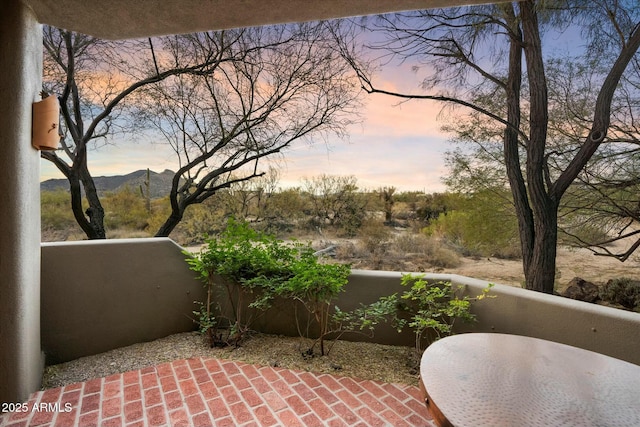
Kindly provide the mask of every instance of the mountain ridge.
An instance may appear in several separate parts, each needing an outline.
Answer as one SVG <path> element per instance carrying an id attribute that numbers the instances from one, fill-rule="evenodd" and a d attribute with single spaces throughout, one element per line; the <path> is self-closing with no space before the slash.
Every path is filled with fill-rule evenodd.
<path id="1" fill-rule="evenodd" d="M 104 176 L 100 176 L 94 177 L 94 182 L 99 195 L 102 195 L 108 192 L 116 192 L 122 190 L 127 186 L 133 190 L 138 191 L 145 188 L 145 182 L 147 178 L 147 169 L 142 169 L 124 175 Z M 161 172 L 149 171 L 149 189 L 151 198 L 159 198 L 167 196 L 170 192 L 173 178 L 175 173 L 168 169 Z M 41 191 L 51 191 L 62 190 L 69 191 L 69 184 L 67 179 L 59 179 L 53 178 L 41 182 L 40 187 Z"/>

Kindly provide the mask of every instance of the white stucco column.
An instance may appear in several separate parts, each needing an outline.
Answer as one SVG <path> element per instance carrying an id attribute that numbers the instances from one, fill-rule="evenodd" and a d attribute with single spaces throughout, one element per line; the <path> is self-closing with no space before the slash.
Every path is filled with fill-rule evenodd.
<path id="1" fill-rule="evenodd" d="M 0 6 L 0 100 L 0 319 L 0 402 L 18 402 L 26 400 L 31 392 L 39 389 L 43 367 L 40 340 L 40 233 L 39 154 L 31 145 L 31 103 L 40 99 L 42 68 L 42 30 L 33 13 L 19 0 L 4 0 Z"/>

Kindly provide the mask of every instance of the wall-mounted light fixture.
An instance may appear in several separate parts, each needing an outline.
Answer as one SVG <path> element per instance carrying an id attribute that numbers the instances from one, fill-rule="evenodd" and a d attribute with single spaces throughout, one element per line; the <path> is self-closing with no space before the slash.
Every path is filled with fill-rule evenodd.
<path id="1" fill-rule="evenodd" d="M 60 139 L 59 119 L 60 109 L 58 100 L 56 96 L 48 96 L 42 100 L 33 104 L 32 133 L 32 145 L 39 150 L 57 150 Z"/>

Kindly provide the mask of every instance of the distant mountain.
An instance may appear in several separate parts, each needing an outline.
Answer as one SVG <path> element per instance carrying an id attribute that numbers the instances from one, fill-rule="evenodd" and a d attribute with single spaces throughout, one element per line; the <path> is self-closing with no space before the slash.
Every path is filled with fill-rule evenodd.
<path id="1" fill-rule="evenodd" d="M 138 191 L 142 185 L 144 189 L 144 183 L 147 178 L 147 170 L 139 170 L 125 175 L 111 176 L 105 176 L 93 177 L 99 196 L 107 192 L 118 191 L 128 186 L 132 189 Z M 174 172 L 167 169 L 160 173 L 150 171 L 149 175 L 150 181 L 150 192 L 151 198 L 166 197 L 170 191 Z M 70 185 L 66 179 L 50 179 L 40 183 L 41 191 L 54 191 L 59 189 L 68 190 Z"/>

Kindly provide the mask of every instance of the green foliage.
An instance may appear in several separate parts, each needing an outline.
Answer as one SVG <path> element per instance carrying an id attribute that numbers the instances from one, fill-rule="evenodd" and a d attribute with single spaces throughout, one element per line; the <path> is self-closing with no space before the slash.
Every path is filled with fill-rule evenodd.
<path id="1" fill-rule="evenodd" d="M 236 222 L 232 218 L 218 238 L 207 238 L 205 249 L 194 255 L 184 252 L 188 256 L 186 260 L 192 270 L 198 273 L 207 288 L 207 302 L 204 309 L 199 310 L 201 329 L 205 329 L 209 336 L 211 345 L 237 344 L 246 333 L 255 317 L 255 309 L 264 310 L 269 307 L 274 296 L 277 285 L 291 276 L 291 265 L 297 252 L 295 247 L 287 245 L 271 236 L 251 229 L 246 222 Z M 220 301 L 215 302 L 221 314 L 219 319 L 212 321 L 213 317 L 214 293 L 223 293 L 224 306 Z M 218 334 L 219 329 L 227 327 L 226 337 Z M 245 312 L 245 305 L 249 306 L 249 310 Z M 227 324 L 220 323 L 227 319 Z"/>
<path id="2" fill-rule="evenodd" d="M 629 310 L 640 312 L 640 281 L 625 277 L 609 280 L 600 290 L 600 297 L 602 300 L 621 305 Z"/>
<path id="3" fill-rule="evenodd" d="M 193 301 L 200 308 L 192 313 L 198 317 L 199 332 L 202 334 L 210 334 L 214 329 L 216 325 L 216 317 L 212 314 L 210 309 L 210 305 L 197 301 Z M 211 338 L 214 335 L 212 334 L 208 336 Z M 210 342 L 212 346 L 215 344 Z"/>
<path id="4" fill-rule="evenodd" d="M 71 197 L 69 192 L 61 189 L 53 191 L 41 191 L 41 225 L 43 229 L 55 230 L 80 229 L 76 222 L 70 207 L 71 203 Z"/>
<path id="5" fill-rule="evenodd" d="M 274 232 L 290 231 L 299 222 L 305 218 L 303 213 L 305 201 L 299 188 L 285 189 L 271 194 L 261 212 L 261 216 L 263 227 Z"/>
<path id="6" fill-rule="evenodd" d="M 476 193 L 466 197 L 460 197 L 450 211 L 441 215 L 424 230 L 428 235 L 439 235 L 456 245 L 460 246 L 468 253 L 472 255 L 491 256 L 508 259 L 520 256 L 520 247 L 517 220 L 511 204 L 505 202 L 506 192 L 497 190 Z"/>
<path id="7" fill-rule="evenodd" d="M 341 311 L 338 306 L 334 307 L 335 311 L 332 317 L 336 330 L 341 331 L 368 333 L 369 336 L 373 336 L 373 332 L 376 325 L 382 322 L 386 322 L 391 321 L 392 325 L 399 327 L 397 312 L 398 305 L 397 294 L 382 297 L 377 301 L 368 305 L 361 304 L 359 308 L 346 312 Z"/>
<path id="8" fill-rule="evenodd" d="M 452 203 L 452 195 L 445 193 L 435 193 L 431 194 L 426 194 L 422 195 L 417 203 L 415 208 L 418 219 L 428 224 L 432 221 L 436 220 L 441 215 L 447 213 Z"/>
<path id="9" fill-rule="evenodd" d="M 124 228 L 138 230 L 144 230 L 148 225 L 149 217 L 149 213 L 146 207 L 146 201 L 139 191 L 131 189 L 128 185 L 116 192 L 110 192 L 106 193 L 102 200 L 103 205 L 105 209 L 105 224 L 109 229 L 120 228 Z"/>
<path id="10" fill-rule="evenodd" d="M 410 286 L 409 290 L 403 292 L 399 299 L 403 302 L 403 310 L 408 314 L 409 320 L 402 319 L 398 322 L 402 328 L 405 324 L 414 331 L 415 339 L 415 348 L 420 354 L 427 345 L 440 338 L 451 335 L 455 323 L 459 320 L 466 322 L 475 321 L 475 316 L 470 311 L 472 302 L 484 299 L 488 294 L 493 285 L 489 284 L 480 295 L 473 297 L 465 296 L 459 297 L 460 288 L 454 288 L 450 282 L 442 282 L 430 283 L 421 275 L 406 274 L 402 276 L 401 282 L 402 286 Z"/>
<path id="11" fill-rule="evenodd" d="M 176 228 L 176 237 L 180 239 L 183 244 L 203 243 L 205 236 L 214 234 L 225 228 L 229 216 L 224 210 L 220 208 L 221 204 L 219 202 L 226 196 L 223 194 L 216 194 L 202 203 L 189 206 L 185 211 L 183 219 Z M 168 215 L 169 209 L 167 209 L 163 219 Z M 159 228 L 161 224 L 158 225 L 155 230 Z"/>
<path id="12" fill-rule="evenodd" d="M 168 196 L 156 199 L 151 201 L 151 211 L 150 216 L 148 221 L 148 225 L 147 229 L 150 233 L 155 234 L 171 211 L 169 197 Z"/>
<path id="13" fill-rule="evenodd" d="M 331 319 L 330 312 L 331 303 L 343 289 L 347 282 L 350 271 L 350 265 L 321 263 L 313 253 L 308 247 L 300 252 L 300 256 L 291 264 L 291 277 L 281 283 L 277 290 L 278 295 L 298 301 L 303 305 L 309 315 L 309 320 L 318 327 L 318 337 L 306 352 L 312 356 L 316 344 L 319 344 L 321 356 L 325 354 L 324 341 L 328 334 L 335 331 L 330 326 Z M 298 329 L 301 335 L 307 335 L 308 333 L 303 333 L 298 323 Z M 309 321 L 305 330 L 309 332 Z"/>
<path id="14" fill-rule="evenodd" d="M 207 334 L 212 346 L 238 344 L 249 330 L 257 313 L 264 313 L 272 304 L 276 297 L 301 304 L 307 314 L 306 328 L 297 323 L 299 334 L 310 339 L 312 329 L 317 336 L 305 354 L 313 356 L 315 345 L 319 345 L 321 355 L 327 354 L 330 350 L 325 351 L 325 339 L 331 334 L 339 336 L 347 332 L 373 333 L 373 326 L 389 317 L 395 310 L 395 296 L 384 298 L 368 306 L 363 306 L 351 312 L 344 312 L 335 307 L 335 313 L 331 313 L 331 304 L 347 284 L 350 273 L 350 265 L 324 263 L 314 253 L 310 246 L 296 243 L 286 243 L 270 235 L 253 229 L 245 222 L 229 221 L 226 228 L 217 238 L 207 238 L 205 249 L 194 255 L 185 252 L 190 268 L 197 273 L 207 288 L 207 303 L 198 303 L 200 307 L 194 314 L 199 317 L 200 331 Z M 296 303 L 296 322 L 298 320 Z"/>
<path id="15" fill-rule="evenodd" d="M 186 243 L 200 243 L 203 237 L 213 233 L 215 229 L 215 225 L 220 218 L 216 215 L 216 212 L 210 209 L 205 204 L 191 205 L 185 212 L 183 219 L 177 228 L 184 236 L 180 239 Z"/>

